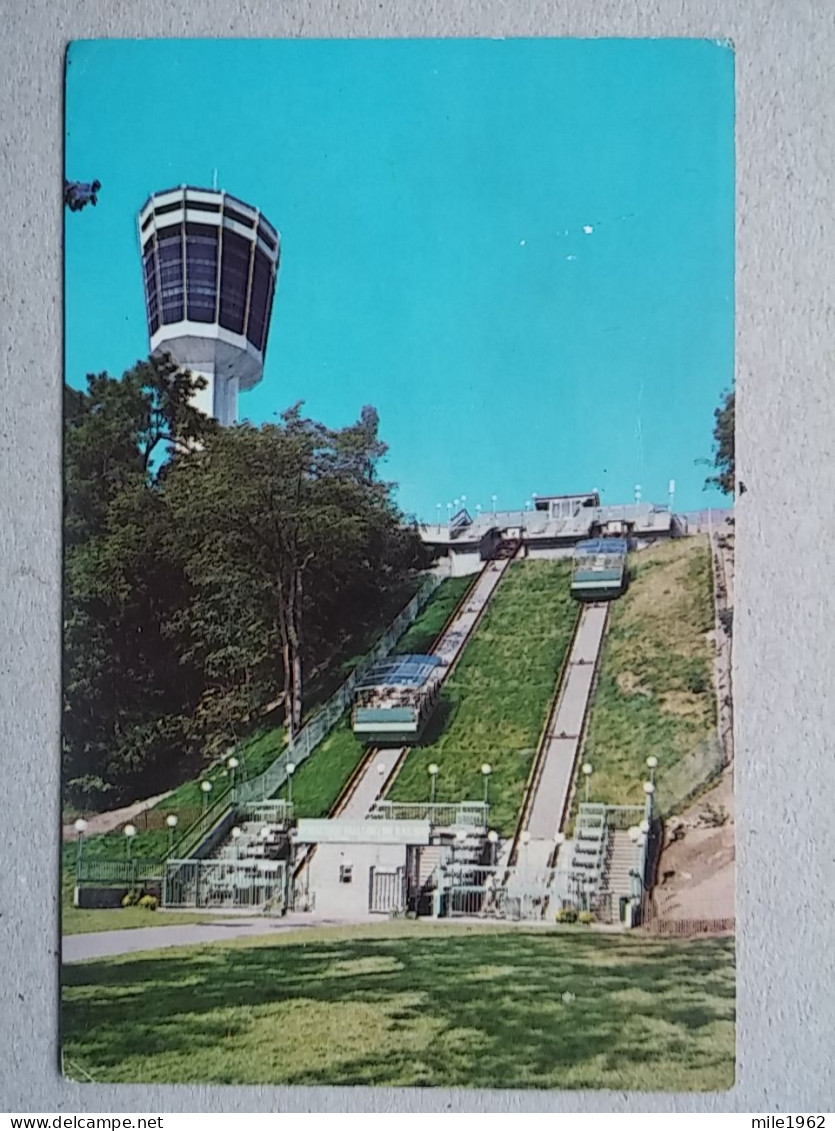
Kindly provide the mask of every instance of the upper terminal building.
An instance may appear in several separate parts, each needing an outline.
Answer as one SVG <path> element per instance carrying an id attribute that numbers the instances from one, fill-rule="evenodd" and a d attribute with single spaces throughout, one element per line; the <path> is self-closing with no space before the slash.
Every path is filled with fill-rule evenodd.
<path id="1" fill-rule="evenodd" d="M 637 503 L 621 505 L 602 505 L 597 491 L 571 495 L 536 496 L 529 508 L 514 511 L 476 512 L 475 517 L 465 508 L 452 516 L 448 522 L 424 523 L 418 528 L 423 542 L 434 549 L 439 556 L 448 556 L 453 574 L 465 574 L 473 572 L 494 555 L 503 542 L 522 543 L 529 557 L 569 558 L 578 544 L 590 539 L 614 537 L 624 539 L 633 546 L 670 538 L 687 532 L 686 520 L 673 513 L 668 505 Z"/>
<path id="2" fill-rule="evenodd" d="M 207 387 L 195 395 L 194 405 L 226 426 L 237 422 L 239 392 L 249 390 L 261 380 L 280 257 L 280 235 L 258 209 L 222 191 L 182 186 L 154 193 L 140 210 L 138 221 L 144 276 L 148 330 L 152 354 L 168 353 L 182 367 L 206 378 Z"/>

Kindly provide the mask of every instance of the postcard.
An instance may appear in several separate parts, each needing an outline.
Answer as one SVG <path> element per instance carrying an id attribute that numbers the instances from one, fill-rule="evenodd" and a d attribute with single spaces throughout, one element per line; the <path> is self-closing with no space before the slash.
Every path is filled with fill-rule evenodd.
<path id="1" fill-rule="evenodd" d="M 722 1091 L 733 1085 L 735 1046 L 733 700 L 734 516 L 734 55 L 728 42 L 690 39 L 229 40 L 77 41 L 68 52 L 66 89 L 62 1026 L 63 1072 L 76 1081 L 675 1091 Z"/>

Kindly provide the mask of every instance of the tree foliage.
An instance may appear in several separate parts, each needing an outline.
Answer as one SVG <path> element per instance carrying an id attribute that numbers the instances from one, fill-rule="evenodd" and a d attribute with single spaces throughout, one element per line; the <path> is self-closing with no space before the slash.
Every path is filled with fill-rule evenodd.
<path id="1" fill-rule="evenodd" d="M 735 393 L 731 391 L 725 394 L 723 402 L 715 411 L 714 438 L 715 449 L 714 458 L 714 467 L 717 473 L 706 480 L 706 487 L 715 487 L 724 493 L 733 495 L 735 488 Z"/>
<path id="2" fill-rule="evenodd" d="M 387 448 L 379 439 L 377 411 L 367 405 L 356 424 L 337 431 L 304 417 L 300 403 L 287 410 L 276 424 L 222 429 L 191 406 L 191 396 L 201 382 L 166 360 L 151 359 L 115 380 L 105 374 L 89 377 L 86 392 L 66 390 L 65 545 L 64 774 L 70 796 L 111 794 L 118 799 L 177 783 L 235 740 L 267 705 L 283 704 L 287 727 L 295 732 L 302 723 L 307 675 L 318 675 L 360 634 L 383 619 L 424 560 L 416 531 L 405 526 L 392 498 L 392 485 L 379 480 L 378 465 Z"/>

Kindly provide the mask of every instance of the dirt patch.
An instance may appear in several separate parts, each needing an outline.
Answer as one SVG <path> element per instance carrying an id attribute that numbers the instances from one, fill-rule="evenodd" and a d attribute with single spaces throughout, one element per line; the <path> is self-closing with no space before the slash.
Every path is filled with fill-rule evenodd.
<path id="1" fill-rule="evenodd" d="M 641 683 L 640 678 L 633 672 L 628 670 L 617 673 L 616 680 L 618 688 L 622 694 L 629 695 L 641 695 L 647 698 L 652 698 L 652 690 L 645 685 Z"/>
<path id="2" fill-rule="evenodd" d="M 667 919 L 722 919 L 735 917 L 735 835 L 732 769 L 728 768 L 716 785 L 680 815 L 668 822 L 665 832 L 665 844 L 659 861 L 658 882 L 654 892 L 655 916 Z"/>
<path id="3" fill-rule="evenodd" d="M 663 710 L 679 717 L 701 719 L 704 710 L 703 699 L 694 693 L 682 690 L 673 690 L 663 694 L 660 700 L 660 704 Z"/>

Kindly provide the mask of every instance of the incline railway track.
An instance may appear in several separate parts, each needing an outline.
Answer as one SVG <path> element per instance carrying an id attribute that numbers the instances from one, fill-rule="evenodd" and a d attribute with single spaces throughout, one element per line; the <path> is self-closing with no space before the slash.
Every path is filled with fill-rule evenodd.
<path id="1" fill-rule="evenodd" d="M 532 824 L 541 825 L 551 819 L 553 824 L 553 833 L 564 828 L 570 809 L 570 800 L 587 727 L 591 704 L 598 679 L 603 649 L 602 645 L 608 623 L 609 604 L 605 602 L 589 602 L 580 609 L 569 644 L 555 686 L 555 691 L 526 786 L 518 822 L 507 861 L 509 867 L 518 862 L 519 848 L 522 835 Z M 592 668 L 582 708 L 582 714 L 575 734 L 557 733 L 560 717 L 565 706 L 571 678 L 576 668 L 585 668 L 590 664 Z M 561 743 L 573 744 L 570 763 L 558 797 L 539 796 L 548 761 L 555 758 L 555 746 Z M 602 610 L 604 618 L 597 646 L 591 661 L 575 654 L 581 649 L 581 639 L 591 615 Z M 552 864 L 555 850 L 549 852 L 548 867 Z M 545 783 L 553 793 L 554 780 Z M 539 811 L 536 820 L 532 822 L 535 806 Z M 535 835 L 541 836 L 542 829 L 533 829 Z"/>
<path id="2" fill-rule="evenodd" d="M 466 650 L 467 645 L 481 622 L 494 594 L 511 563 L 518 556 L 521 547 L 514 543 L 506 557 L 492 559 L 477 573 L 450 614 L 432 646 L 432 653 L 441 655 L 445 662 L 440 682 L 445 683 L 454 671 Z M 374 801 L 385 797 L 397 776 L 410 747 L 391 748 L 374 746 L 365 755 L 347 783 L 332 811 L 332 816 L 344 815 L 349 810 L 361 783 L 371 774 L 380 772 L 374 764 L 383 764 L 386 768 L 380 788 L 374 791 Z M 485 591 L 479 596 L 476 591 L 483 587 Z M 474 608 L 474 600 L 481 602 Z"/>

